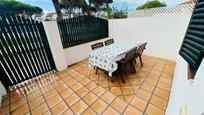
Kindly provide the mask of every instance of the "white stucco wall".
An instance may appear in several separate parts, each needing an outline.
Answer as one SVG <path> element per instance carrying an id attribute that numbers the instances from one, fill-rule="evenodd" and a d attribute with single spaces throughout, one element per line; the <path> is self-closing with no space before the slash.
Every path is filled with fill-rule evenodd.
<path id="1" fill-rule="evenodd" d="M 0 106 L 1 108 L 1 104 L 2 96 L 6 95 L 6 90 L 0 80 Z"/>
<path id="2" fill-rule="evenodd" d="M 178 56 L 178 52 L 180 48 L 182 42 L 190 19 L 191 14 L 186 14 L 180 13 L 178 14 L 174 13 L 176 14 L 171 14 L 155 15 L 151 17 L 147 17 L 133 18 L 128 19 L 110 20 L 109 28 L 110 30 L 110 37 L 112 37 L 117 41 L 123 42 L 124 41 L 132 41 L 143 42 L 147 41 L 148 42 L 147 49 L 145 53 L 150 55 L 157 56 L 174 60 L 176 60 Z"/>
<path id="3" fill-rule="evenodd" d="M 83 44 L 79 45 L 64 49 L 64 51 L 66 58 L 67 63 L 68 67 L 70 65 L 78 62 L 88 58 L 90 50 L 91 50 L 91 45 L 93 45 L 95 43 L 102 42 L 108 39 L 109 38 L 106 38 L 99 40 Z"/>
<path id="4" fill-rule="evenodd" d="M 187 107 L 187 115 L 203 115 L 204 113 L 204 60 L 202 63 L 198 71 L 194 80 L 188 80 L 187 73 L 187 64 L 184 59 L 180 57 L 177 62 L 177 64 L 175 74 L 171 91 L 171 93 L 168 106 L 166 111 L 166 115 L 179 115 L 180 109 L 185 106 Z"/>
<path id="5" fill-rule="evenodd" d="M 176 60 L 178 56 L 178 52 L 185 34 L 188 23 L 189 23 L 190 15 L 188 14 L 178 13 L 180 14 L 173 14 L 169 15 L 165 14 L 159 15 L 155 15 L 151 17 L 125 19 L 109 20 L 109 38 L 114 38 L 115 42 L 132 41 L 143 42 L 147 41 L 148 42 L 147 49 L 145 52 L 146 54 Z M 61 42 L 57 26 L 55 21 L 47 22 L 45 24 L 49 41 L 49 43 L 51 39 L 51 46 L 52 52 L 55 52 L 54 56 L 56 63 L 60 63 L 57 65 L 61 65 L 65 63 L 66 63 L 66 66 L 68 66 L 84 59 L 88 58 L 89 52 L 92 44 L 102 41 L 105 41 L 107 38 L 75 46 L 68 48 L 63 49 L 63 53 L 62 54 L 64 53 L 65 57 L 58 53 L 62 52 L 62 48 L 54 48 Z M 59 68 L 63 68 L 65 65 L 63 65 L 63 66 Z M 55 41 L 57 38 L 57 42 Z"/>
<path id="6" fill-rule="evenodd" d="M 55 64 L 57 70 L 60 71 L 61 71 L 67 68 L 67 63 L 65 57 L 65 55 L 63 51 L 63 48 L 60 35 L 59 33 L 58 26 L 56 21 L 47 21 L 43 22 L 43 23 L 46 33 L 50 47 L 52 54 Z"/>
<path id="7" fill-rule="evenodd" d="M 58 28 L 57 23 L 56 21 L 47 21 L 43 22 L 48 39 L 50 47 L 55 63 L 56 67 L 58 71 L 61 71 L 67 68 L 67 66 L 68 66 L 83 60 L 87 58 L 88 58 L 89 53 L 91 49 L 91 45 L 95 43 L 102 42 L 108 39 L 109 38 L 100 39 L 102 40 L 97 40 L 92 42 L 86 43 L 79 45 L 67 48 L 63 48 L 62 44 L 61 39 Z"/>

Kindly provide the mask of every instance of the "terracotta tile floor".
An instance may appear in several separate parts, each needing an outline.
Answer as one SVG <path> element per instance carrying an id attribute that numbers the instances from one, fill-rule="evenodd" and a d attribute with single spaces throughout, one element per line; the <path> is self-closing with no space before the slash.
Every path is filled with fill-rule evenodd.
<path id="1" fill-rule="evenodd" d="M 124 75 L 123 75 L 126 83 L 124 85 L 121 81 L 115 74 L 113 77 L 114 83 L 111 82 L 103 71 L 99 71 L 97 75 L 95 74 L 95 70 L 88 67 L 88 59 L 68 67 L 65 71 L 53 73 L 51 73 L 48 75 L 42 76 L 24 85 L 25 86 L 18 87 L 14 90 L 9 91 L 7 95 L 3 97 L 2 102 L 2 106 L 0 110 L 0 115 L 7 114 L 31 114 L 35 115 L 44 114 L 62 114 L 67 115 L 78 114 L 87 115 L 102 114 L 106 115 L 113 114 L 129 114 L 140 115 L 144 114 L 151 115 L 164 115 L 168 102 L 173 76 L 175 66 L 175 62 L 169 60 L 148 56 L 143 56 L 144 67 L 141 67 L 139 63 L 136 64 L 137 72 L 134 74 L 128 72 L 128 68 Z"/>

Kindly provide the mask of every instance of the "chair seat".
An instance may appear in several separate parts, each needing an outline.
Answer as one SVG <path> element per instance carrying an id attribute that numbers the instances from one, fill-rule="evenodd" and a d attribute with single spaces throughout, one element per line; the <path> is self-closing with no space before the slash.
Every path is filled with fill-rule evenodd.
<path id="1" fill-rule="evenodd" d="M 119 59 L 118 64 L 123 64 L 125 60 L 123 59 L 121 60 L 120 61 Z"/>

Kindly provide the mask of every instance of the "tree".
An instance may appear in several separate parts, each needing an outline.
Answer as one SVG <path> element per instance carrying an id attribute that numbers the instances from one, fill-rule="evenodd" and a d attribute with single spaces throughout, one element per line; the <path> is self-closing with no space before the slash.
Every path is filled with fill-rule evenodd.
<path id="1" fill-rule="evenodd" d="M 144 4 L 143 5 L 138 7 L 136 10 L 143 10 L 153 8 L 159 7 L 163 7 L 167 6 L 166 3 L 158 1 L 159 0 L 151 0 L 153 1 L 148 1 Z"/>
<path id="2" fill-rule="evenodd" d="M 121 11 L 116 11 L 114 12 L 112 17 L 115 19 L 127 18 L 127 12 Z"/>
<path id="3" fill-rule="evenodd" d="M 40 7 L 34 6 L 35 12 L 38 14 L 43 12 L 43 11 Z"/>
<path id="4" fill-rule="evenodd" d="M 63 11 L 64 9 L 64 12 L 69 14 L 71 17 L 71 14 L 82 13 L 84 15 L 90 15 L 90 11 L 92 10 L 90 6 L 89 8 L 89 6 L 85 0 L 61 0 L 60 5 L 62 7 L 60 7 Z"/>
<path id="5" fill-rule="evenodd" d="M 15 15 L 18 14 L 24 14 L 31 15 L 37 13 L 35 14 L 42 13 L 43 10 L 41 8 L 36 6 L 32 6 L 28 4 L 23 3 L 18 1 L 12 0 L 1 0 L 0 5 L 0 12 L 2 13 L 6 13 Z"/>
<path id="6" fill-rule="evenodd" d="M 113 0 L 61 0 L 60 2 L 60 6 L 61 10 L 65 11 L 64 12 L 69 14 L 69 16 L 74 15 L 77 13 L 79 14 L 77 15 L 95 15 L 93 14 L 97 13 L 99 17 L 99 15 L 101 12 L 105 12 L 110 13 L 111 10 L 110 9 L 109 4 L 113 2 Z"/>
<path id="7" fill-rule="evenodd" d="M 58 0 L 52 0 L 53 3 L 57 14 L 57 20 L 62 20 L 63 18 L 61 11 L 60 4 Z"/>
<path id="8" fill-rule="evenodd" d="M 113 18 L 112 13 L 113 12 L 112 8 L 108 7 L 105 9 L 105 12 L 107 12 L 107 19 L 109 19 Z"/>
<path id="9" fill-rule="evenodd" d="M 111 14 L 109 14 L 111 10 L 111 7 L 110 9 L 109 4 L 113 3 L 113 0 L 89 0 L 89 6 L 94 6 L 94 8 L 95 8 L 98 15 L 99 16 L 101 12 L 107 12 L 109 16 Z"/>

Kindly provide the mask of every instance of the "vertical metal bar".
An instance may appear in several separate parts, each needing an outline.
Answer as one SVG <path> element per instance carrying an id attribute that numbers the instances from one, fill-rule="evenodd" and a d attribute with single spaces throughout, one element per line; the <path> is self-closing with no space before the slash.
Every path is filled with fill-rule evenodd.
<path id="1" fill-rule="evenodd" d="M 32 52 L 33 56 L 34 64 L 36 68 L 37 72 L 36 75 L 40 75 L 38 74 L 42 73 L 42 70 L 39 64 L 38 58 L 36 53 L 35 48 L 32 43 L 34 41 L 31 41 L 32 37 L 30 34 L 30 32 L 28 28 L 27 29 L 27 24 L 29 23 L 25 22 L 24 17 L 19 17 L 18 20 L 22 26 L 21 25 L 23 33 L 27 42 L 27 46 L 29 46 L 29 47 L 28 51 L 31 52 Z"/>
<path id="2" fill-rule="evenodd" d="M 10 27 L 12 28 L 15 35 L 16 41 L 20 42 L 22 44 L 17 45 L 19 50 L 20 50 L 19 53 L 21 54 L 22 60 L 25 66 L 26 70 L 28 70 L 30 74 L 31 75 L 27 75 L 27 78 L 29 76 L 33 76 L 33 73 L 30 68 L 31 65 L 28 65 L 32 63 L 29 63 L 29 58 L 26 51 L 24 47 L 24 45 L 26 42 L 22 40 L 20 28 L 19 30 L 18 26 L 19 26 L 17 22 L 15 17 L 14 16 L 10 17 L 10 22 L 11 22 L 16 25 Z"/>
<path id="3" fill-rule="evenodd" d="M 6 54 L 4 55 L 9 55 L 8 58 L 12 67 L 16 74 L 14 75 L 18 76 L 18 81 L 21 81 L 22 80 L 21 77 L 20 73 L 22 73 L 22 70 L 21 72 L 20 67 L 16 58 L 15 59 L 16 53 L 12 51 L 15 51 L 11 40 L 9 36 L 8 37 L 8 32 L 5 28 L 5 27 L 6 26 L 1 24 L 6 24 L 7 22 L 6 23 L 4 18 L 5 18 L 2 14 L 1 17 L 3 23 L 0 23 L 0 29 L 1 27 L 0 31 L 1 35 L 2 40 L 1 38 L 1 43 L 4 43 L 2 44 L 8 47 L 3 47 L 2 53 Z"/>
<path id="4" fill-rule="evenodd" d="M 45 66 L 44 68 L 44 64 L 47 65 L 45 64 L 47 63 L 43 63 L 42 57 L 43 55 L 40 51 L 44 48 L 42 47 L 38 44 L 40 41 L 38 38 L 40 37 L 38 35 L 37 37 L 35 30 L 33 26 L 35 26 L 34 22 L 33 24 L 32 21 L 29 19 L 24 20 L 28 23 L 27 27 L 30 31 L 30 33 L 32 37 L 33 38 L 30 38 L 33 43 L 34 46 L 37 53 L 41 68 L 42 68 L 42 73 L 45 73 L 46 71 Z"/>
<path id="5" fill-rule="evenodd" d="M 24 65 L 25 65 L 22 60 L 23 56 L 21 55 L 22 53 L 19 47 L 22 43 L 16 38 L 17 36 L 16 37 L 16 32 L 14 28 L 13 27 L 15 26 L 13 22 L 12 24 L 11 18 L 10 16 L 6 16 L 5 19 L 7 19 L 8 22 L 9 20 L 8 25 L 6 23 L 5 28 L 9 34 L 8 35 L 10 38 L 12 45 L 14 49 L 14 51 L 12 51 L 15 55 L 16 53 L 15 58 L 21 63 L 17 64 L 21 67 L 19 67 L 21 71 L 21 75 L 22 75 L 25 81 L 27 75 L 28 76 L 29 76 L 27 71 Z M 26 75 L 24 74 L 25 72 L 26 74 Z"/>
<path id="6" fill-rule="evenodd" d="M 38 67 L 35 60 L 35 55 L 32 49 L 32 46 L 30 44 L 29 37 L 26 32 L 25 29 L 25 27 L 23 26 L 25 26 L 23 22 L 22 21 L 21 17 L 17 16 L 16 18 L 19 26 L 17 26 L 20 30 L 19 34 L 21 35 L 22 39 L 26 44 L 27 42 L 27 45 L 23 45 L 25 51 L 29 53 L 28 54 L 27 56 L 29 56 L 31 58 L 30 63 L 32 63 L 31 68 L 32 66 L 32 70 L 34 70 L 34 75 L 40 74 L 39 73 Z"/>

